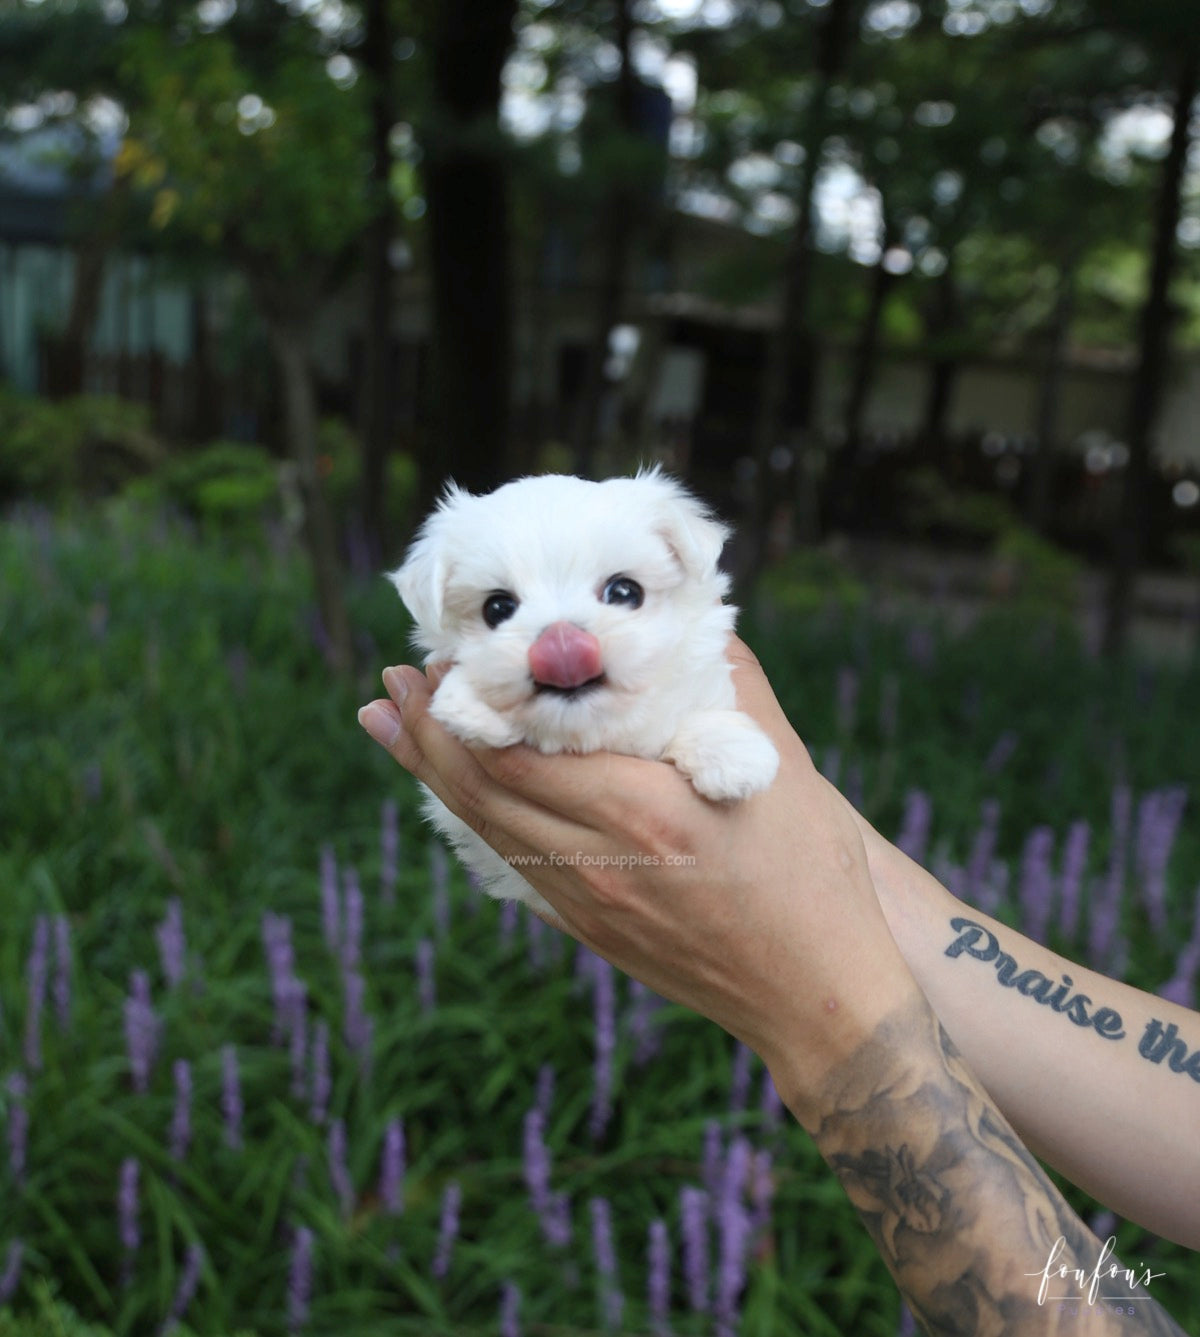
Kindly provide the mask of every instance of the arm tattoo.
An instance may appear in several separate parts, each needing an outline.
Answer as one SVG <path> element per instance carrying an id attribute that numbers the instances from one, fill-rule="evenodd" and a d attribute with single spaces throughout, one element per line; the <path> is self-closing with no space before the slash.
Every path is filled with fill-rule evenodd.
<path id="1" fill-rule="evenodd" d="M 1071 975 L 1061 974 L 1058 981 L 1034 969 L 1021 969 L 1012 954 L 1001 950 L 997 936 L 986 927 L 966 917 L 951 918 L 950 927 L 956 935 L 943 954 L 952 959 L 963 955 L 991 966 L 998 984 L 1064 1016 L 1078 1027 L 1092 1030 L 1104 1040 L 1119 1041 L 1127 1037 L 1121 1014 L 1111 1007 L 1097 1006 L 1091 997 L 1077 990 Z M 1150 1018 L 1137 1045 L 1141 1057 L 1168 1070 L 1200 1083 L 1200 1045 L 1191 1048 L 1179 1034 L 1177 1025 Z"/>
<path id="2" fill-rule="evenodd" d="M 1083 1225 L 999 1113 L 925 1004 L 888 1019 L 829 1083 L 815 1140 L 857 1209 L 924 1333 L 941 1337 L 997 1337 L 1078 1333 L 1078 1316 L 1087 1313 L 1089 1337 L 1184 1337 L 1182 1330 Z M 1094 1273 L 1099 1274 L 1098 1287 L 1088 1285 Z"/>

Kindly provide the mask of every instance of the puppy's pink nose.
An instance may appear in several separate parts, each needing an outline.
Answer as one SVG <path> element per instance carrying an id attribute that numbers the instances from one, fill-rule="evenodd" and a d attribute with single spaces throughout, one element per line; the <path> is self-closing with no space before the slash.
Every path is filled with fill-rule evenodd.
<path id="1" fill-rule="evenodd" d="M 528 659 L 533 679 L 539 684 L 566 689 L 574 688 L 602 675 L 603 665 L 600 644 L 596 637 L 570 622 L 560 620 L 547 627 L 529 649 Z"/>

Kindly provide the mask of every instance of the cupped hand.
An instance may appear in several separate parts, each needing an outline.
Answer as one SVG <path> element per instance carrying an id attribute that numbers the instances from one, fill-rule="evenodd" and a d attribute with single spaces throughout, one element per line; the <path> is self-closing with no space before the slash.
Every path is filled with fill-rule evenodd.
<path id="1" fill-rule="evenodd" d="M 769 734 L 781 754 L 779 772 L 771 788 L 737 804 L 716 804 L 701 797 L 672 765 L 609 753 L 545 756 L 528 747 L 470 751 L 427 712 L 437 677 L 407 666 L 384 672 L 391 701 L 374 701 L 359 714 L 366 730 L 503 856 L 520 862 L 521 872 L 555 909 L 570 934 L 654 990 L 703 1014 L 755 1049 L 768 1064 L 785 1099 L 802 1119 L 826 1077 L 895 1007 L 917 996 L 917 987 L 888 931 L 869 875 L 861 836 L 848 803 L 816 772 L 806 748 L 790 726 L 754 656 L 735 639 L 730 647 L 738 705 Z"/>

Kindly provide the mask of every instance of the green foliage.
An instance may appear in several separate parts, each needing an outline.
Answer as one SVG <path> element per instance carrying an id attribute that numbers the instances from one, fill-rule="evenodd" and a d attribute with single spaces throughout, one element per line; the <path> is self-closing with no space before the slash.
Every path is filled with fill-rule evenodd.
<path id="1" fill-rule="evenodd" d="M 314 266 L 339 258 L 358 235 L 368 216 L 364 187 L 366 124 L 361 92 L 337 86 L 316 51 L 308 24 L 293 23 L 278 31 L 275 58 L 268 67 L 246 63 L 229 33 L 193 29 L 185 42 L 158 26 L 142 26 L 128 33 L 124 78 L 136 89 L 143 112 L 125 144 L 117 169 L 137 186 L 152 192 L 151 223 L 184 245 L 199 245 L 231 255 L 252 280 L 309 280 Z"/>
<path id="2" fill-rule="evenodd" d="M 151 477 L 140 481 L 127 490 L 132 499 L 152 503 L 157 500 L 166 501 L 197 519 L 218 526 L 248 529 L 277 508 L 280 499 L 279 462 L 263 446 L 235 441 L 217 441 L 199 449 L 182 451 L 171 456 Z"/>
<path id="3" fill-rule="evenodd" d="M 0 772 L 0 877 L 8 916 L 0 944 L 0 1094 L 26 1039 L 28 952 L 37 915 L 67 915 L 74 959 L 70 1024 L 61 1027 L 49 1000 L 41 1020 L 42 1069 L 29 1072 L 30 1139 L 26 1183 L 17 1185 L 0 1153 L 0 1260 L 12 1235 L 27 1243 L 12 1337 L 80 1331 L 64 1305 L 112 1337 L 156 1331 L 169 1309 L 189 1243 L 206 1249 L 200 1284 L 184 1318 L 196 1334 L 284 1333 L 291 1230 L 300 1223 L 314 1230 L 316 1270 L 308 1332 L 316 1337 L 493 1332 L 500 1284 L 520 1284 L 525 1327 L 594 1328 L 597 1279 L 587 1236 L 586 1200 L 600 1194 L 613 1201 L 627 1329 L 643 1330 L 646 1223 L 661 1214 L 677 1239 L 679 1187 L 698 1180 L 706 1120 L 764 1141 L 758 1108 L 730 1113 L 733 1047 L 716 1029 L 671 1007 L 658 1014 L 660 1053 L 641 1064 L 629 1026 L 618 1031 L 612 1123 L 599 1141 L 587 1132 L 593 1091 L 591 1007 L 562 941 L 525 920 L 508 936 L 500 910 L 451 873 L 444 895 L 449 924 L 439 928 L 440 875 L 414 787 L 359 731 L 353 711 L 377 691 L 377 669 L 406 655 L 401 607 L 382 579 L 353 590 L 354 618 L 370 667 L 356 688 L 330 680 L 307 628 L 311 595 L 296 556 L 188 533 L 128 509 L 73 524 L 30 513 L 0 529 L 0 638 L 19 649 L 0 681 L 6 764 Z M 806 565 L 797 586 L 821 594 L 746 632 L 820 764 L 840 773 L 884 832 L 896 831 L 910 786 L 933 795 L 935 842 L 949 860 L 966 860 L 984 798 L 1002 803 L 999 858 L 1015 862 L 1032 827 L 1090 820 L 1096 835 L 1091 873 L 1104 867 L 1112 784 L 1200 786 L 1196 668 L 1117 670 L 1093 661 L 1060 626 L 1036 618 L 951 636 L 924 609 L 868 594 L 828 566 Z M 745 1292 L 743 1331 L 891 1336 L 898 1320 L 894 1289 L 865 1231 L 808 1139 L 792 1126 L 773 1135 L 775 1207 Z M 266 911 L 291 917 L 296 971 L 307 987 L 310 1019 L 331 1025 L 331 1117 L 345 1120 L 355 1203 L 343 1209 L 328 1175 L 329 1126 L 311 1121 L 309 1088 L 297 1097 L 289 1053 L 272 1037 L 274 1007 L 263 959 L 261 920 Z M 361 966 L 375 1031 L 368 1068 L 347 1046 L 342 968 L 322 935 L 320 858 L 325 845 L 366 893 Z M 555 1189 L 569 1196 L 575 1238 L 565 1254 L 545 1245 L 522 1178 L 523 1122 L 545 1063 L 558 1073 L 547 1129 Z M 1124 913 L 1131 982 L 1156 988 L 1189 930 L 1200 842 L 1183 836 L 1172 862 L 1168 933 L 1151 932 L 1132 893 Z M 148 1093 L 134 1092 L 124 1054 L 124 1003 L 132 969 L 147 969 L 163 1031 Z M 1186 1329 L 1200 1321 L 1187 1255 L 1122 1224 L 1118 1249 L 1167 1274 L 1154 1288 Z M 389 1219 L 377 1193 L 382 1128 L 403 1115 L 409 1150 L 405 1213 Z M 141 1162 L 141 1241 L 128 1286 L 114 1217 L 119 1164 L 129 1155 Z M 184 982 L 168 987 L 154 940 L 170 897 L 180 898 L 189 948 Z M 453 1179 L 463 1188 L 462 1232 L 444 1282 L 430 1276 L 443 1190 Z M 245 1110 L 243 1152 L 225 1145 L 220 1051 L 237 1045 Z M 169 1154 L 175 1059 L 191 1062 L 194 1090 L 192 1143 L 182 1163 Z M 394 903 L 381 893 L 380 802 L 399 800 L 401 853 Z M 421 940 L 436 941 L 436 1008 L 424 1008 L 413 978 Z M 1019 740 L 1002 767 L 985 764 L 1005 730 Z M 681 1305 L 671 1322 L 681 1337 L 708 1330 Z M 858 688 L 849 710 L 837 681 L 850 671 Z M 617 982 L 623 1014 L 635 995 Z"/>
<path id="4" fill-rule="evenodd" d="M 848 610 L 861 607 L 866 601 L 866 587 L 835 557 L 823 549 L 801 548 L 769 567 L 762 578 L 757 594 L 762 605 L 771 609 L 773 616 L 808 616 L 833 607 Z"/>
<path id="5" fill-rule="evenodd" d="M 1071 615 L 1079 606 L 1083 565 L 1080 560 L 1025 527 L 1013 525 L 1002 531 L 994 549 L 997 565 L 997 579 L 1002 593 L 1015 597 L 1034 612 L 1040 611 Z"/>
<path id="6" fill-rule="evenodd" d="M 1012 511 L 1004 498 L 992 493 L 954 487 L 938 470 L 930 467 L 908 470 L 900 477 L 901 507 L 905 531 L 920 536 L 954 536 L 980 543 L 994 539 L 1012 526 Z"/>
<path id="7" fill-rule="evenodd" d="M 113 397 L 84 395 L 56 401 L 25 395 L 0 386 L 0 497 L 17 497 L 58 503 L 72 496 L 105 494 L 152 469 L 164 458 L 164 448 L 150 431 L 148 409 Z"/>

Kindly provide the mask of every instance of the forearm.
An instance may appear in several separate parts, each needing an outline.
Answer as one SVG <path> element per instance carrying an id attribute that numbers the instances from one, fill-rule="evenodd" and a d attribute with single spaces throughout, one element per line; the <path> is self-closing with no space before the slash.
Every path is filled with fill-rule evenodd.
<path id="1" fill-rule="evenodd" d="M 1183 1334 L 1158 1303 L 1123 1270 L 1073 1213 L 963 1062 L 923 1000 L 903 1004 L 829 1077 L 820 1100 L 821 1114 L 808 1126 L 821 1153 L 838 1176 L 924 1332 L 949 1337 L 1076 1333 L 1080 1311 L 1088 1313 L 1095 1334 Z"/>
<path id="2" fill-rule="evenodd" d="M 958 901 L 929 874 L 862 823 L 870 868 L 890 928 L 907 962 L 954 1043 L 1027 1145 L 1056 1169 L 1119 1214 L 1192 1248 L 1200 1245 L 1200 1019 L 1194 1013 L 1081 967 Z"/>

